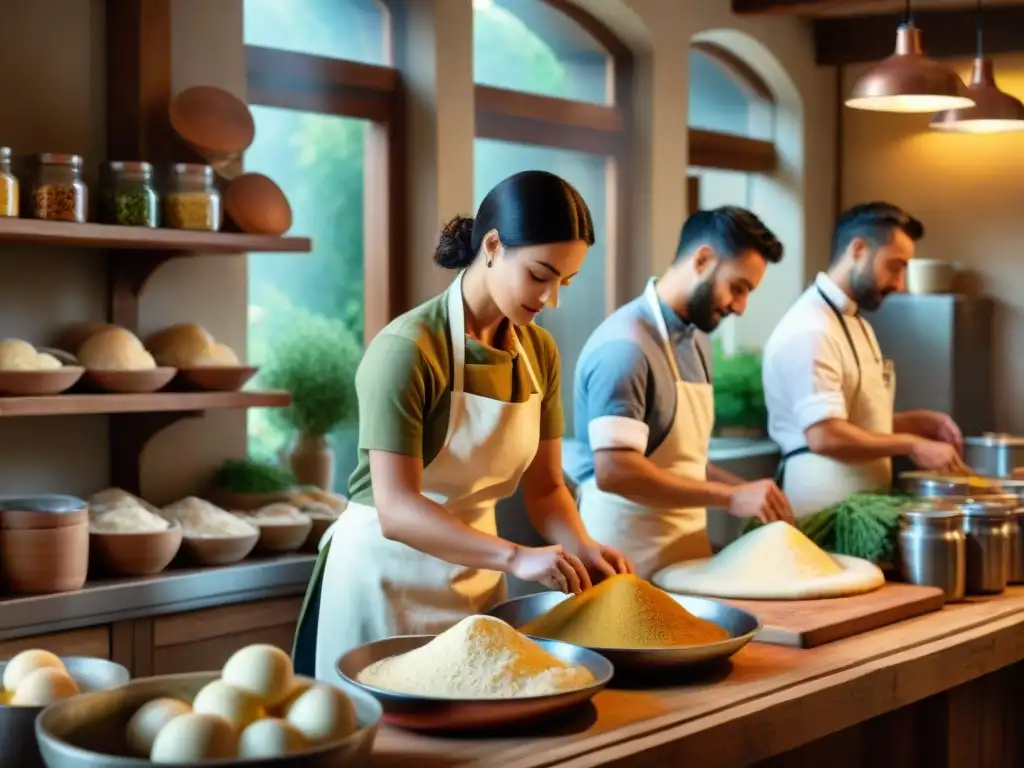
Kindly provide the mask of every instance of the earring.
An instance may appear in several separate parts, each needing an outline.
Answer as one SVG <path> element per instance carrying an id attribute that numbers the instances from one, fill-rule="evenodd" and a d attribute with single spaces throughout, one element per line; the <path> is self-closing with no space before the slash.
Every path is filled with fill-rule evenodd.
<path id="1" fill-rule="evenodd" d="M 486 260 L 486 264 L 487 268 L 491 268 L 493 265 L 493 257 L 491 257 Z"/>

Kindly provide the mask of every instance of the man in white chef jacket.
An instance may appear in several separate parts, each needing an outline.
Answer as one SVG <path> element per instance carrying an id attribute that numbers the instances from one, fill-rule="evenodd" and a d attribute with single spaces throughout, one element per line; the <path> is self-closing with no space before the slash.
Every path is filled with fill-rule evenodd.
<path id="1" fill-rule="evenodd" d="M 575 441 L 565 446 L 565 469 L 579 484 L 579 511 L 591 535 L 622 550 L 633 561 L 637 574 L 646 578 L 665 565 L 711 555 L 706 529 L 706 507 L 718 508 L 740 517 L 758 517 L 765 521 L 791 518 L 790 507 L 772 479 L 747 483 L 707 462 L 714 417 L 714 406 L 706 336 L 729 314 L 743 315 L 750 293 L 759 285 L 769 265 L 782 260 L 783 246 L 756 216 L 741 208 L 727 207 L 693 213 L 682 228 L 675 261 L 660 278 L 650 280 L 644 294 L 615 311 L 592 333 L 577 362 L 574 385 Z"/>
<path id="2" fill-rule="evenodd" d="M 893 414 L 896 381 L 892 361 L 884 358 L 873 329 L 863 314 L 878 308 L 889 293 L 903 290 L 906 267 L 925 231 L 920 222 L 893 204 L 873 202 L 852 207 L 840 216 L 833 235 L 831 264 L 797 300 L 771 334 L 763 352 L 763 379 L 769 434 L 783 454 L 777 479 L 798 518 L 818 511 L 855 492 L 885 489 L 892 485 L 892 457 L 907 456 L 923 470 L 961 471 L 962 434 L 949 415 L 921 410 Z"/>

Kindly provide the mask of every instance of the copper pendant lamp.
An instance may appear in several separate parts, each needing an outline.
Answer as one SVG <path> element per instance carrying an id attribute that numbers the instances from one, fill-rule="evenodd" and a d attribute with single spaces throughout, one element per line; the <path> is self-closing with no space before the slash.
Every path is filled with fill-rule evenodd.
<path id="1" fill-rule="evenodd" d="M 968 90 L 975 103 L 974 107 L 944 111 L 935 116 L 931 123 L 931 128 L 952 132 L 983 134 L 1024 131 L 1024 103 L 998 88 L 995 81 L 993 62 L 983 56 L 983 20 L 980 0 L 977 6 L 977 29 L 978 51 L 973 63 L 971 81 Z"/>
<path id="2" fill-rule="evenodd" d="M 971 107 L 975 104 L 964 83 L 954 70 L 924 55 L 920 30 L 914 26 L 912 19 L 911 2 L 907 0 L 904 23 L 898 28 L 895 52 L 857 80 L 850 96 L 845 103 L 848 107 L 873 111 L 904 113 L 923 113 Z"/>

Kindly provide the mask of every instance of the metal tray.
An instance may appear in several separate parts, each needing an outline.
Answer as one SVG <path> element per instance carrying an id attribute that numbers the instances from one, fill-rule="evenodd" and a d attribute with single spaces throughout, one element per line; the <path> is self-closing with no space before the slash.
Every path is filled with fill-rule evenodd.
<path id="1" fill-rule="evenodd" d="M 635 649 L 592 647 L 588 649 L 602 655 L 614 664 L 616 671 L 621 673 L 673 669 L 727 659 L 752 640 L 762 627 L 759 618 L 743 610 L 712 599 L 665 593 L 695 616 L 712 622 L 729 631 L 729 639 L 704 645 Z M 488 614 L 505 621 L 515 628 L 519 628 L 546 613 L 570 596 L 564 593 L 551 591 L 517 598 L 495 606 Z M 542 639 L 532 636 L 536 641 Z"/>
<path id="2" fill-rule="evenodd" d="M 347 682 L 375 697 L 384 708 L 383 720 L 389 724 L 413 730 L 429 731 L 492 728 L 504 728 L 542 717 L 588 701 L 610 681 L 614 671 L 611 663 L 605 658 L 590 650 L 563 642 L 541 639 L 536 640 L 544 650 L 566 663 L 587 668 L 595 678 L 594 684 L 578 690 L 544 696 L 503 699 L 455 699 L 420 696 L 383 690 L 360 683 L 356 679 L 361 671 L 374 662 L 414 650 L 434 639 L 435 635 L 412 635 L 394 637 L 369 643 L 349 651 L 337 662 L 338 671 Z"/>

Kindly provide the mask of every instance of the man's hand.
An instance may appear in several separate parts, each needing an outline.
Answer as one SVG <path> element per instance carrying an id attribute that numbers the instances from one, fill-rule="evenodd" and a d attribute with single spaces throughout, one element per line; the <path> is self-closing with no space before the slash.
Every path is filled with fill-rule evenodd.
<path id="1" fill-rule="evenodd" d="M 945 443 L 955 448 L 958 454 L 962 456 L 963 444 L 963 438 L 961 430 L 949 415 L 939 412 L 927 410 L 916 410 L 897 415 L 894 421 L 894 431 L 901 432 L 907 432 L 928 439 Z"/>
<path id="2" fill-rule="evenodd" d="M 615 548 L 598 543 L 591 538 L 581 543 L 575 553 L 584 566 L 592 573 L 599 574 L 602 579 L 619 574 L 634 573 L 633 565 L 624 554 Z"/>
<path id="3" fill-rule="evenodd" d="M 922 438 L 918 438 L 914 444 L 909 454 L 909 458 L 921 469 L 952 474 L 964 474 L 969 470 L 964 464 L 956 447 L 946 442 Z"/>
<path id="4" fill-rule="evenodd" d="M 744 518 L 757 517 L 763 524 L 781 520 L 792 523 L 794 516 L 788 500 L 772 479 L 764 479 L 735 486 L 732 491 L 728 512 L 734 516 Z"/>

